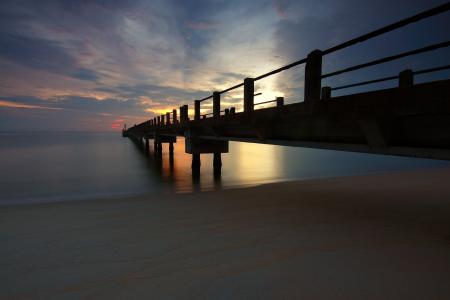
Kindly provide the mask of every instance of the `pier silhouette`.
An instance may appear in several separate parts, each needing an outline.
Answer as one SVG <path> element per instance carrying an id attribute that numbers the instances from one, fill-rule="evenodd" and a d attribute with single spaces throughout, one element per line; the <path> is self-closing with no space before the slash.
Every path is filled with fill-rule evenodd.
<path id="1" fill-rule="evenodd" d="M 177 136 L 183 136 L 185 141 L 185 151 L 192 155 L 192 174 L 195 178 L 200 176 L 201 154 L 213 153 L 214 176 L 220 178 L 222 162 L 220 154 L 229 152 L 228 141 L 234 141 L 283 145 L 425 158 L 450 160 L 450 79 L 414 84 L 415 75 L 437 72 L 450 69 L 450 64 L 418 70 L 399 70 L 399 74 L 332 87 L 322 85 L 322 79 L 378 65 L 450 46 L 450 40 L 384 57 L 324 74 L 322 70 L 322 61 L 327 55 L 422 20 L 447 12 L 450 8 L 450 2 L 439 6 L 365 34 L 325 50 L 314 50 L 305 58 L 253 78 L 245 78 L 243 82 L 221 91 L 216 91 L 202 99 L 195 100 L 193 119 L 188 115 L 188 104 L 122 131 L 123 136 L 129 137 L 139 144 L 143 150 L 149 154 L 149 140 L 154 139 L 154 157 L 160 157 L 163 143 L 169 143 L 170 156 L 173 161 L 173 143 L 177 142 Z M 273 75 L 303 64 L 305 65 L 304 96 L 303 102 L 285 104 L 283 97 L 254 104 L 255 82 Z M 333 91 L 395 80 L 399 83 L 393 88 L 334 97 Z M 221 107 L 221 97 L 224 93 L 243 87 L 243 112 L 237 112 L 235 107 Z M 201 103 L 212 100 L 212 113 L 201 115 Z M 273 104 L 273 107 L 257 109 L 261 104 Z"/>

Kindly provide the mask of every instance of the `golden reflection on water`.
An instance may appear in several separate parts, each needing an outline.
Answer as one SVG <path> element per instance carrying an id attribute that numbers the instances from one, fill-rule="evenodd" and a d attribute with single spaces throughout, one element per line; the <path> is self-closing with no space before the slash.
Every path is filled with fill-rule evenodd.
<path id="1" fill-rule="evenodd" d="M 169 144 L 163 143 L 163 149 L 162 160 L 156 159 L 154 157 L 153 141 L 151 139 L 150 148 L 150 157 L 153 162 L 152 165 L 164 183 L 168 183 L 172 189 L 178 192 L 190 192 L 196 190 L 207 191 L 222 188 L 222 180 L 233 186 L 243 186 L 254 185 L 266 182 L 275 181 L 282 177 L 282 165 L 277 162 L 280 155 L 280 148 L 276 146 L 245 143 L 230 142 L 229 153 L 222 154 L 222 174 L 221 179 L 215 180 L 213 174 L 213 154 L 201 154 L 201 174 L 198 180 L 192 179 L 191 166 L 192 155 L 185 153 L 184 138 L 177 138 L 177 143 L 174 143 L 174 155 L 172 161 L 169 154 Z"/>
<path id="2" fill-rule="evenodd" d="M 260 183 L 281 177 L 281 165 L 277 159 L 280 153 L 280 148 L 272 145 L 265 145 L 250 143 L 232 143 L 230 150 L 232 158 L 227 160 L 223 170 L 226 173 L 222 175 L 233 181 L 239 182 L 244 185 L 250 183 Z"/>

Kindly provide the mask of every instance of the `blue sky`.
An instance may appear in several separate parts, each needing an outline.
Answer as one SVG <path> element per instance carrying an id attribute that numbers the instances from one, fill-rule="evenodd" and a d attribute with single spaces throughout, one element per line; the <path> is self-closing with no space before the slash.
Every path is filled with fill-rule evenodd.
<path id="1" fill-rule="evenodd" d="M 369 31 L 445 2 L 430 0 L 367 1 L 345 0 L 282 0 L 212 1 L 95 0 L 73 1 L 67 0 L 15 1 L 3 0 L 0 9 L 0 130 L 116 130 L 125 124 L 132 125 L 185 104 L 192 104 L 194 100 L 242 81 L 244 77 L 255 76 L 304 57 L 313 49 L 324 49 Z M 324 58 L 324 72 L 330 71 L 449 39 L 450 14 L 446 13 Z M 326 80 L 323 84 L 332 86 L 396 74 L 406 68 L 418 69 L 449 64 L 450 51 L 445 49 Z M 285 96 L 287 103 L 302 101 L 303 67 L 301 66 L 259 82 L 256 89 L 263 93 L 256 101 L 269 100 L 276 96 Z M 223 105 L 241 107 L 241 89 L 223 98 Z M 448 71 L 418 79 L 417 81 L 448 78 Z M 395 83 L 364 88 L 380 88 Z"/>

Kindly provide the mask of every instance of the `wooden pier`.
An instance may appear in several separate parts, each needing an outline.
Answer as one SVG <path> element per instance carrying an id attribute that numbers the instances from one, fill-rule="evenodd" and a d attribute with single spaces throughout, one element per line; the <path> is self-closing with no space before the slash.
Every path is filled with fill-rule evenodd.
<path id="1" fill-rule="evenodd" d="M 450 40 L 386 57 L 326 74 L 322 74 L 322 60 L 329 54 L 408 25 L 436 15 L 449 12 L 450 4 L 447 3 L 322 51 L 314 50 L 305 58 L 254 78 L 245 78 L 243 82 L 222 91 L 215 91 L 210 96 L 194 101 L 194 109 L 193 120 L 188 116 L 188 105 L 184 105 L 179 108 L 161 115 L 123 131 L 123 135 L 132 139 L 141 145 L 143 150 L 149 154 L 149 139 L 153 139 L 155 156 L 162 152 L 162 143 L 168 143 L 173 158 L 173 143 L 177 143 L 177 136 L 185 137 L 185 151 L 192 155 L 192 172 L 195 178 L 200 175 L 200 155 L 206 153 L 214 153 L 214 175 L 220 177 L 221 161 L 221 153 L 228 153 L 228 141 L 234 141 L 273 144 L 359 152 L 450 160 L 450 80 L 441 80 L 414 85 L 414 75 L 436 72 L 450 69 L 450 64 L 422 70 L 403 70 L 392 76 L 359 82 L 337 87 L 322 87 L 322 79 L 365 68 L 374 66 L 406 57 L 440 49 L 450 47 Z M 254 104 L 255 88 L 254 82 L 305 63 L 304 102 L 285 105 L 282 97 L 261 103 Z M 331 91 L 393 80 L 398 82 L 397 87 L 369 92 L 333 97 Z M 221 95 L 243 86 L 243 112 L 236 112 L 235 106 L 226 108 L 221 105 Z M 212 114 L 201 115 L 201 103 L 212 100 L 213 105 Z M 274 107 L 258 109 L 258 105 L 273 103 Z"/>

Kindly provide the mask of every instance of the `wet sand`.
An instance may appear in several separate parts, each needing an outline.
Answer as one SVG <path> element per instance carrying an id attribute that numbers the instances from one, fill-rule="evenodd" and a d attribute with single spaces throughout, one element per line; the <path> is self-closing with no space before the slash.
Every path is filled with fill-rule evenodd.
<path id="1" fill-rule="evenodd" d="M 148 196 L 136 198 L 0 207 L 0 299 L 449 299 L 450 292 L 450 168 L 388 174 L 279 183 L 250 188 L 177 195 Z"/>

